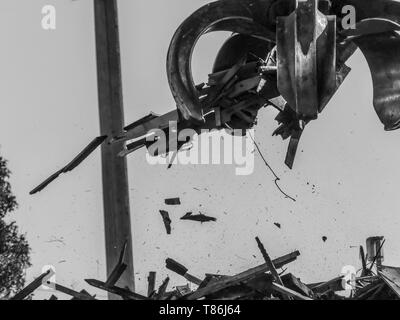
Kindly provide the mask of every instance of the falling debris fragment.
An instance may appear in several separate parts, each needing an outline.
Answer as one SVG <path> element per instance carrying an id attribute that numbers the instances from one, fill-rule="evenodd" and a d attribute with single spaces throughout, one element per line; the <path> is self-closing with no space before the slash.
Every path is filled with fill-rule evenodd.
<path id="1" fill-rule="evenodd" d="M 180 198 L 168 198 L 170 199 L 165 199 L 165 204 L 168 205 L 181 205 L 181 203 Z"/>
<path id="2" fill-rule="evenodd" d="M 274 224 L 277 228 L 281 229 L 281 224 L 279 223 L 274 223 Z"/>
<path id="3" fill-rule="evenodd" d="M 325 236 L 322 237 L 323 242 L 326 242 L 328 238 Z"/>
<path id="4" fill-rule="evenodd" d="M 30 192 L 30 195 L 33 195 L 41 191 L 46 188 L 49 184 L 58 178 L 59 176 L 63 171 L 61 170 L 52 175 L 38 186 Z"/>
<path id="5" fill-rule="evenodd" d="M 72 171 L 78 166 L 93 152 L 107 139 L 106 135 L 95 138 L 95 139 L 80 153 L 69 163 L 64 167 L 52 175 L 39 185 L 30 192 L 30 195 L 33 195 L 41 191 L 46 188 L 49 184 L 58 178 L 62 173 L 66 173 Z"/>
<path id="6" fill-rule="evenodd" d="M 189 212 L 184 215 L 186 216 L 181 217 L 181 220 L 188 220 L 200 222 L 202 223 L 207 222 L 216 222 L 217 220 L 216 218 L 204 215 L 204 214 L 193 215 L 193 213 L 191 212 Z"/>
<path id="7" fill-rule="evenodd" d="M 171 234 L 171 225 L 172 221 L 171 220 L 168 212 L 164 210 L 161 210 L 159 211 L 162 217 L 166 230 L 167 234 Z"/>

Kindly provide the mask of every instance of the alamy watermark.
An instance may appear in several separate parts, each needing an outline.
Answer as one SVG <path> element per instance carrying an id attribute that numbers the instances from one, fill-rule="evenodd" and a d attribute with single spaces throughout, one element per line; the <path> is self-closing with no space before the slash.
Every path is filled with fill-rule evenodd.
<path id="1" fill-rule="evenodd" d="M 55 6 L 51 5 L 44 5 L 41 10 L 42 17 L 41 21 L 41 25 L 44 30 L 56 30 L 56 10 Z M 344 15 L 341 21 L 343 29 L 356 29 L 356 8 L 351 5 L 345 5 L 342 9 L 342 14 Z"/>
<path id="2" fill-rule="evenodd" d="M 52 5 L 45 5 L 42 9 L 41 11 L 42 15 L 41 25 L 44 30 L 55 30 L 56 28 L 56 8 Z"/>
<path id="3" fill-rule="evenodd" d="M 156 129 L 149 131 L 146 141 L 152 143 L 148 148 L 146 158 L 149 164 L 154 165 L 158 164 L 189 165 L 234 165 L 236 175 L 251 175 L 254 171 L 254 144 L 250 137 L 254 137 L 254 130 L 235 130 L 231 129 L 221 130 L 201 130 L 200 135 L 194 130 L 189 128 L 178 131 L 176 122 L 170 122 L 167 135 L 163 130 Z M 178 150 L 178 145 L 180 149 L 179 153 L 169 152 L 167 156 L 159 156 L 167 153 L 167 150 L 173 151 Z"/>

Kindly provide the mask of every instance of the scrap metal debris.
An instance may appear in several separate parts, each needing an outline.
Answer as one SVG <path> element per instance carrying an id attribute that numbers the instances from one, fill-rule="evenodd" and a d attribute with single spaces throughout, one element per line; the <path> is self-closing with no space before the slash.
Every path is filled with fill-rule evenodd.
<path id="1" fill-rule="evenodd" d="M 203 223 L 208 222 L 215 222 L 218 220 L 214 217 L 212 217 L 202 214 L 202 213 L 195 215 L 194 216 L 192 212 L 189 212 L 179 219 L 184 220 L 189 220 Z"/>
<path id="2" fill-rule="evenodd" d="M 78 166 L 93 152 L 107 139 L 107 135 L 103 135 L 94 139 L 90 144 L 86 147 L 69 163 L 64 167 L 52 175 L 39 185 L 30 192 L 30 195 L 33 195 L 41 191 L 46 188 L 49 184 L 58 178 L 62 173 L 66 173 L 72 171 Z"/>
<path id="3" fill-rule="evenodd" d="M 171 225 L 172 221 L 171 220 L 168 212 L 164 210 L 161 210 L 159 211 L 163 220 L 166 230 L 166 231 L 168 235 L 171 234 Z"/>

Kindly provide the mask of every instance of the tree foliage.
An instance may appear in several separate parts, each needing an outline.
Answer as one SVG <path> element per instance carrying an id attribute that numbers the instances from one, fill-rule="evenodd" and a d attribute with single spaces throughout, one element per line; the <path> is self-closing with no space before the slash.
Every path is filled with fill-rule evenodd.
<path id="1" fill-rule="evenodd" d="M 17 204 L 16 199 L 11 190 L 11 186 L 9 182 L 10 172 L 7 167 L 7 163 L 0 155 L 0 299 L 8 298 L 23 288 L 25 281 L 25 269 L 30 266 L 30 262 L 29 253 L 30 249 L 27 241 L 24 235 L 19 234 L 17 226 L 15 222 L 6 222 L 5 217 L 17 208 Z"/>

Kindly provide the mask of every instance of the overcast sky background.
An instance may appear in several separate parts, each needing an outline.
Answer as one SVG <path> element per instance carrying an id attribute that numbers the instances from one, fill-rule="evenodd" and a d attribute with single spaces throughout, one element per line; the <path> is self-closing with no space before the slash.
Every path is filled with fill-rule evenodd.
<path id="1" fill-rule="evenodd" d="M 151 166 L 146 162 L 144 149 L 129 157 L 129 175 L 136 286 L 138 293 L 146 293 L 148 271 L 157 271 L 157 286 L 169 274 L 172 278 L 172 285 L 185 285 L 185 280 L 170 273 L 164 267 L 165 258 L 171 257 L 188 266 L 193 274 L 202 276 L 206 273 L 233 274 L 264 263 L 253 237 L 260 236 L 272 258 L 297 250 L 301 252 L 300 258 L 289 266 L 289 270 L 306 282 L 324 281 L 339 275 L 344 264 L 359 266 L 358 247 L 368 236 L 383 235 L 387 238 L 385 246 L 385 264 L 400 265 L 399 204 L 400 162 L 400 131 L 385 132 L 372 106 L 372 82 L 365 59 L 358 51 L 348 63 L 354 69 L 318 121 L 309 125 L 303 136 L 294 169 L 290 171 L 284 165 L 287 143 L 273 137 L 275 110 L 265 110 L 260 114 L 256 137 L 266 157 L 281 178 L 281 187 L 297 199 L 295 203 L 283 197 L 273 184 L 274 179 L 257 154 L 255 173 L 250 176 L 236 176 L 234 166 L 175 166 L 168 172 L 164 166 Z M 96 152 L 71 174 L 63 175 L 39 195 L 29 196 L 29 191 L 50 174 L 62 167 L 99 133 L 96 82 L 93 4 L 91 0 L 1 0 L 0 5 L 0 38 L 3 46 L 0 52 L 0 154 L 8 160 L 12 175 L 11 182 L 20 207 L 10 218 L 17 221 L 21 231 L 26 234 L 32 249 L 32 266 L 27 272 L 27 282 L 40 275 L 43 265 L 55 265 L 58 283 L 77 289 L 86 289 L 104 298 L 106 293 L 93 290 L 83 280 L 87 278 L 105 279 L 105 253 L 101 185 L 100 151 Z M 151 112 L 164 113 L 175 108 L 167 82 L 165 64 L 167 50 L 174 31 L 187 16 L 207 1 L 193 0 L 119 0 L 122 64 L 126 123 L 131 122 Z M 195 52 L 193 68 L 198 82 L 205 81 L 217 51 L 227 34 L 207 35 Z M 45 32 L 41 27 L 41 8 L 49 3 L 57 9 L 57 30 Z M 187 211 L 201 212 L 218 218 L 218 222 L 203 225 L 179 220 Z M 173 221 L 172 235 L 166 235 L 159 211 L 167 208 Z M 181 197 L 182 205 L 174 208 L 163 206 L 164 197 Z M 49 293 L 39 292 L 35 298 L 49 297 Z M 282 225 L 281 230 L 274 226 L 275 221 Z M 323 235 L 328 237 L 327 243 L 322 241 Z"/>

